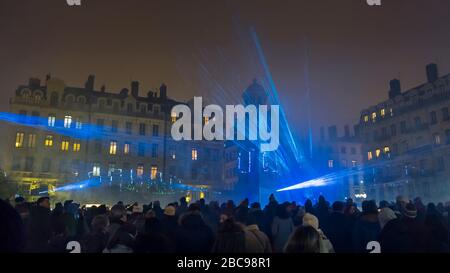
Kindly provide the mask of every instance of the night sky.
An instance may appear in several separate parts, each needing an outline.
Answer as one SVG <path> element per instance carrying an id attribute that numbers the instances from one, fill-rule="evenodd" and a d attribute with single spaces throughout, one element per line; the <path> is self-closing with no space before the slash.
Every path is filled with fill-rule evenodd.
<path id="1" fill-rule="evenodd" d="M 1 94 L 0 111 L 8 111 L 8 100 L 18 85 L 26 83 L 29 77 L 44 77 L 48 73 L 65 80 L 68 85 L 82 86 L 89 74 L 96 74 L 96 89 L 105 84 L 108 90 L 116 92 L 129 85 L 130 80 L 140 80 L 142 95 L 164 83 L 168 85 L 169 96 L 182 101 L 198 94 L 209 98 L 212 102 L 231 103 L 253 79 L 263 75 L 247 32 L 250 26 L 254 27 L 260 38 L 283 106 L 296 133 L 302 135 L 305 109 L 305 40 L 308 40 L 312 114 L 314 125 L 353 124 L 358 121 L 360 110 L 387 98 L 389 80 L 398 77 L 404 90 L 425 82 L 425 64 L 436 61 L 442 74 L 450 73 L 450 0 L 382 0 L 382 7 L 369 7 L 364 0 L 141 0 L 82 0 L 83 7 L 68 7 L 65 0 L 0 0 L 0 90 Z"/>

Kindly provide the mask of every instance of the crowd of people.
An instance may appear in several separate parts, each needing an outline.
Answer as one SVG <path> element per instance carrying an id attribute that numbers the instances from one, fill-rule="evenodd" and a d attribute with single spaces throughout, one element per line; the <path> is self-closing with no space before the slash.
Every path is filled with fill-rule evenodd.
<path id="1" fill-rule="evenodd" d="M 369 242 L 376 242 L 381 248 L 381 253 L 398 252 L 402 253 L 415 252 L 450 252 L 449 227 L 449 216 L 450 206 L 441 203 L 424 205 L 420 198 L 409 200 L 399 195 L 395 202 L 382 201 L 378 204 L 374 201 L 364 201 L 358 205 L 351 200 L 337 201 L 331 204 L 321 195 L 315 205 L 309 199 L 302 205 L 292 202 L 278 203 L 273 194 L 264 208 L 257 202 L 250 204 L 247 198 L 237 205 L 231 200 L 222 204 L 212 201 L 207 204 L 204 199 L 190 204 L 183 198 L 162 208 L 158 201 L 143 205 L 136 203 L 128 205 L 119 202 L 110 208 L 104 205 L 88 207 L 81 206 L 70 200 L 56 204 L 52 210 L 49 197 L 41 197 L 37 202 L 29 203 L 19 196 L 12 204 L 0 199 L 0 252 L 43 252 L 58 253 L 71 251 L 67 246 L 70 241 L 78 242 L 82 253 L 366 253 L 370 251 Z"/>

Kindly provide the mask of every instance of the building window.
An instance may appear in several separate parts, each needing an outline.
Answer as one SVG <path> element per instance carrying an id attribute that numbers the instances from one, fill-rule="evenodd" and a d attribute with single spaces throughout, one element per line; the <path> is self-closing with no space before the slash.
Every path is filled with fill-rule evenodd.
<path id="1" fill-rule="evenodd" d="M 390 147 L 386 146 L 385 148 L 384 146 L 384 152 L 385 154 L 389 154 L 390 152 Z"/>
<path id="2" fill-rule="evenodd" d="M 400 126 L 400 130 L 402 134 L 405 134 L 407 130 L 406 127 L 406 121 L 401 121 Z"/>
<path id="3" fill-rule="evenodd" d="M 146 132 L 146 125 L 144 123 L 140 123 L 139 126 L 139 135 L 145 136 Z"/>
<path id="4" fill-rule="evenodd" d="M 352 160 L 352 166 L 353 168 L 357 167 L 357 161 L 356 160 Z"/>
<path id="5" fill-rule="evenodd" d="M 101 172 L 100 163 L 94 163 L 92 173 L 92 175 L 96 177 L 100 176 Z"/>
<path id="6" fill-rule="evenodd" d="M 53 145 L 53 136 L 51 135 L 47 135 L 45 138 L 45 139 L 44 143 L 45 147 L 52 147 Z"/>
<path id="7" fill-rule="evenodd" d="M 390 126 L 391 132 L 391 136 L 396 136 L 397 132 L 396 130 L 397 128 L 395 124 L 393 124 Z"/>
<path id="8" fill-rule="evenodd" d="M 171 122 L 174 123 L 177 121 L 177 116 L 176 112 L 171 112 Z"/>
<path id="9" fill-rule="evenodd" d="M 82 128 L 82 123 L 81 118 L 77 118 L 75 123 L 75 127 L 76 129 L 81 130 Z"/>
<path id="10" fill-rule="evenodd" d="M 157 178 L 158 168 L 157 166 L 152 166 L 151 169 L 151 180 L 155 180 Z"/>
<path id="11" fill-rule="evenodd" d="M 393 108 L 391 108 L 389 109 L 390 113 L 390 116 L 393 117 L 394 115 L 394 113 Z"/>
<path id="12" fill-rule="evenodd" d="M 157 125 L 153 125 L 153 135 L 154 137 L 158 137 L 159 135 L 159 126 Z"/>
<path id="13" fill-rule="evenodd" d="M 96 141 L 94 145 L 94 151 L 99 154 L 102 152 L 102 142 L 100 141 Z"/>
<path id="14" fill-rule="evenodd" d="M 356 148 L 355 147 L 351 147 L 351 153 L 352 155 L 356 154 Z"/>
<path id="15" fill-rule="evenodd" d="M 72 123 L 72 116 L 68 116 L 68 115 L 64 117 L 64 128 L 70 128 Z"/>
<path id="16" fill-rule="evenodd" d="M 112 141 L 110 142 L 109 153 L 111 155 L 116 155 L 117 151 L 117 141 Z"/>
<path id="17" fill-rule="evenodd" d="M 125 143 L 124 146 L 124 155 L 128 155 L 130 152 L 130 143 Z"/>
<path id="18" fill-rule="evenodd" d="M 75 152 L 79 152 L 81 148 L 81 143 L 78 141 L 74 141 L 73 146 L 73 151 Z"/>
<path id="19" fill-rule="evenodd" d="M 132 134 L 132 123 L 130 122 L 126 122 L 126 134 Z"/>
<path id="20" fill-rule="evenodd" d="M 133 111 L 133 104 L 132 103 L 128 103 L 127 106 L 127 111 L 128 113 L 132 113 Z"/>
<path id="21" fill-rule="evenodd" d="M 152 156 L 153 158 L 157 158 L 158 156 L 158 144 L 152 144 Z"/>
<path id="22" fill-rule="evenodd" d="M 116 133 L 118 132 L 118 121 L 116 120 L 114 120 L 112 121 L 111 132 Z"/>
<path id="23" fill-rule="evenodd" d="M 64 139 L 61 143 L 61 150 L 64 151 L 68 151 L 69 149 L 69 141 L 65 140 Z"/>
<path id="24" fill-rule="evenodd" d="M 44 158 L 42 162 L 42 172 L 50 172 L 51 168 L 51 160 L 48 158 Z"/>
<path id="25" fill-rule="evenodd" d="M 52 114 L 48 116 L 48 126 L 50 127 L 54 127 L 55 125 L 56 119 L 55 115 Z"/>
<path id="26" fill-rule="evenodd" d="M 21 159 L 19 157 L 15 156 L 13 156 L 12 163 L 12 170 L 17 171 L 21 169 Z"/>
<path id="27" fill-rule="evenodd" d="M 430 112 L 430 122 L 432 125 L 437 124 L 437 115 L 435 111 L 431 111 L 433 112 Z"/>
<path id="28" fill-rule="evenodd" d="M 374 112 L 372 114 L 372 122 L 375 123 L 377 118 L 377 114 L 378 113 Z"/>
<path id="29" fill-rule="evenodd" d="M 191 155 L 192 160 L 195 161 L 198 159 L 198 152 L 196 148 L 192 148 Z"/>
<path id="30" fill-rule="evenodd" d="M 334 160 L 328 160 L 328 168 L 334 168 Z"/>
<path id="31" fill-rule="evenodd" d="M 376 156 L 377 158 L 380 157 L 381 153 L 381 149 L 376 149 Z"/>
<path id="32" fill-rule="evenodd" d="M 385 114 L 385 109 L 383 109 L 385 108 L 381 109 L 380 114 L 382 118 L 384 118 L 386 113 Z"/>
<path id="33" fill-rule="evenodd" d="M 104 128 L 104 119 L 97 119 L 97 126 L 98 130 L 103 130 Z"/>
<path id="34" fill-rule="evenodd" d="M 29 134 L 28 139 L 28 148 L 35 148 L 36 146 L 36 134 Z"/>
<path id="35" fill-rule="evenodd" d="M 24 144 L 24 133 L 20 132 L 19 131 L 16 135 L 15 146 L 17 148 L 23 148 Z"/>
<path id="36" fill-rule="evenodd" d="M 138 164 L 137 170 L 136 173 L 138 177 L 142 177 L 144 173 L 144 165 L 142 164 Z"/>
<path id="37" fill-rule="evenodd" d="M 346 147 L 341 147 L 341 152 L 342 154 L 346 154 L 347 150 Z"/>
<path id="38" fill-rule="evenodd" d="M 368 151 L 367 155 L 368 153 L 368 159 L 369 161 L 373 159 L 373 156 L 372 151 Z"/>
<path id="39" fill-rule="evenodd" d="M 363 119 L 366 124 L 369 120 L 369 116 L 368 115 L 364 115 Z"/>
<path id="40" fill-rule="evenodd" d="M 449 119 L 449 111 L 448 107 L 445 107 L 441 109 L 442 113 L 443 120 L 445 121 Z"/>
<path id="41" fill-rule="evenodd" d="M 138 146 L 138 156 L 142 156 L 141 157 L 145 156 L 145 143 L 139 143 Z"/>
<path id="42" fill-rule="evenodd" d="M 419 117 L 415 117 L 414 120 L 416 128 L 420 128 L 421 124 L 421 118 Z"/>
<path id="43" fill-rule="evenodd" d="M 31 172 L 33 171 L 34 159 L 33 157 L 26 157 L 25 162 L 25 171 Z"/>
<path id="44" fill-rule="evenodd" d="M 208 124 L 209 120 L 210 120 L 210 117 L 209 116 L 205 116 L 204 119 L 204 124 Z"/>
<path id="45" fill-rule="evenodd" d="M 108 165 L 108 176 L 112 176 L 114 173 L 116 169 L 116 163 L 114 162 L 109 162 Z"/>
<path id="46" fill-rule="evenodd" d="M 435 133 L 433 139 L 434 137 L 434 144 L 437 145 L 441 145 L 441 137 L 439 133 Z"/>

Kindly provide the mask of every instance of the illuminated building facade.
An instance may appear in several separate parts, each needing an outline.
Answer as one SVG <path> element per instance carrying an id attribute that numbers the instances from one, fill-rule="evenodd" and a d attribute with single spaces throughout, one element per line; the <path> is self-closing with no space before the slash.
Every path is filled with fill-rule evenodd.
<path id="1" fill-rule="evenodd" d="M 449 196 L 450 175 L 449 171 L 450 139 L 450 116 L 449 112 L 450 100 L 450 75 L 439 77 L 437 64 L 431 64 L 426 67 L 427 82 L 409 90 L 402 92 L 400 81 L 394 78 L 390 83 L 389 99 L 362 111 L 358 129 L 360 136 L 363 141 L 364 158 L 366 166 L 365 179 L 369 197 L 379 200 L 393 200 L 398 194 L 413 198 L 420 196 L 426 200 L 433 201 L 443 200 Z"/>
<path id="2" fill-rule="evenodd" d="M 21 122 L 6 125 L 2 141 L 4 148 L 1 168 L 5 170 L 9 180 L 19 184 L 19 192 L 26 195 L 36 196 L 40 192 L 49 192 L 68 183 L 90 179 L 98 179 L 102 184 L 117 185 L 124 190 L 159 190 L 167 186 L 180 184 L 208 189 L 213 188 L 220 190 L 223 185 L 222 179 L 223 157 L 223 142 L 209 141 L 175 141 L 171 139 L 170 130 L 173 119 L 170 108 L 180 103 L 167 97 L 167 86 L 163 85 L 157 91 L 149 91 L 146 97 L 139 96 L 139 82 L 132 82 L 130 90 L 125 88 L 118 93 L 107 92 L 104 86 L 99 90 L 94 90 L 95 77 L 90 75 L 84 87 L 69 87 L 61 80 L 47 76 L 46 82 L 42 85 L 39 79 L 30 79 L 28 85 L 19 86 L 10 102 L 10 113 L 20 115 Z M 88 137 L 78 138 L 77 132 L 84 132 Z M 33 124 L 38 119 L 41 124 Z"/>
<path id="3" fill-rule="evenodd" d="M 328 128 L 328 133 L 326 136 L 324 128 L 321 128 L 320 135 L 320 140 L 316 145 L 315 157 L 313 159 L 316 169 L 320 171 L 322 175 L 333 174 L 337 174 L 332 178 L 337 181 L 332 181 L 332 192 L 326 195 L 334 200 L 342 200 L 346 198 L 351 198 L 358 202 L 367 198 L 364 184 L 363 175 L 360 171 L 364 162 L 363 158 L 362 145 L 359 138 L 355 133 L 351 131 L 349 126 L 344 126 L 344 135 L 338 136 L 338 130 L 336 126 L 332 126 Z"/>

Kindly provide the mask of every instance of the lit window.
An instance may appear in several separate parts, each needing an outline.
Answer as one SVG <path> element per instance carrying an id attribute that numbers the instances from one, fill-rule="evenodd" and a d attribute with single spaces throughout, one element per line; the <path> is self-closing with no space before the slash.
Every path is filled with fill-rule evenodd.
<path id="1" fill-rule="evenodd" d="M 439 145 L 441 144 L 441 140 L 440 133 L 439 135 L 438 133 L 434 135 L 434 141 L 435 145 Z"/>
<path id="2" fill-rule="evenodd" d="M 98 176 L 96 177 L 100 176 L 101 171 L 100 168 L 100 164 L 98 163 L 94 163 L 92 174 L 94 176 Z"/>
<path id="3" fill-rule="evenodd" d="M 82 123 L 81 118 L 77 118 L 75 123 L 75 127 L 76 129 L 81 130 L 82 128 Z"/>
<path id="4" fill-rule="evenodd" d="M 153 180 L 157 178 L 157 174 L 158 170 L 157 166 L 152 166 L 151 169 L 151 179 Z"/>
<path id="5" fill-rule="evenodd" d="M 373 112 L 372 115 L 372 122 L 376 122 L 377 117 L 377 113 L 375 112 Z"/>
<path id="6" fill-rule="evenodd" d="M 197 149 L 193 148 L 192 150 L 191 157 L 192 155 L 192 160 L 196 161 L 198 158 L 198 153 Z"/>
<path id="7" fill-rule="evenodd" d="M 366 115 L 364 117 L 364 122 L 368 123 L 367 122 L 369 121 L 369 117 L 370 116 Z"/>
<path id="8" fill-rule="evenodd" d="M 381 116 L 382 117 L 384 118 L 386 113 L 385 114 L 385 110 L 383 107 L 383 110 L 382 108 L 380 112 Z"/>
<path id="9" fill-rule="evenodd" d="M 372 160 L 373 158 L 373 156 L 372 151 L 369 151 L 368 154 L 368 160 Z"/>
<path id="10" fill-rule="evenodd" d="M 386 146 L 385 148 L 384 146 L 384 153 L 386 154 L 390 153 L 390 147 Z"/>
<path id="11" fill-rule="evenodd" d="M 137 172 L 136 173 L 138 177 L 142 177 L 144 173 L 144 168 L 143 164 L 139 164 L 137 168 Z"/>
<path id="12" fill-rule="evenodd" d="M 175 123 L 177 120 L 177 116 L 176 112 L 171 112 L 171 119 L 172 123 Z"/>
<path id="13" fill-rule="evenodd" d="M 49 115 L 48 118 L 48 125 L 49 127 L 53 127 L 55 126 L 56 118 L 54 115 Z"/>
<path id="14" fill-rule="evenodd" d="M 110 147 L 109 151 L 110 155 L 116 155 L 117 151 L 117 142 L 115 141 L 111 141 L 110 143 Z"/>
<path id="15" fill-rule="evenodd" d="M 73 144 L 73 151 L 75 152 L 79 152 L 81 148 L 81 143 L 79 141 L 75 141 Z"/>
<path id="16" fill-rule="evenodd" d="M 28 147 L 31 148 L 35 148 L 36 144 L 36 134 L 29 134 L 28 139 Z"/>
<path id="17" fill-rule="evenodd" d="M 53 137 L 52 135 L 48 135 L 45 137 L 45 141 L 44 143 L 45 147 L 52 147 L 53 145 Z"/>
<path id="18" fill-rule="evenodd" d="M 70 116 L 65 116 L 64 121 L 64 128 L 70 128 L 72 123 L 72 117 Z"/>
<path id="19" fill-rule="evenodd" d="M 124 146 L 124 154 L 127 155 L 130 153 L 130 144 L 129 143 L 125 143 Z"/>
<path id="20" fill-rule="evenodd" d="M 328 166 L 329 168 L 333 168 L 334 166 L 334 160 L 328 160 Z"/>
<path id="21" fill-rule="evenodd" d="M 204 118 L 204 122 L 206 125 L 209 121 L 210 120 L 209 116 L 205 116 Z"/>
<path id="22" fill-rule="evenodd" d="M 204 192 L 200 192 L 199 197 L 201 198 L 199 199 L 204 199 L 205 197 L 205 193 Z"/>
<path id="23" fill-rule="evenodd" d="M 15 147 L 18 148 L 23 148 L 24 142 L 24 133 L 19 132 L 16 134 Z"/>
<path id="24" fill-rule="evenodd" d="M 381 150 L 380 149 L 376 149 L 376 157 L 380 157 L 381 153 Z"/>
<path id="25" fill-rule="evenodd" d="M 69 149 L 69 141 L 65 140 L 64 139 L 61 143 L 61 150 L 64 151 L 68 151 Z"/>
<path id="26" fill-rule="evenodd" d="M 353 169 L 355 167 L 357 167 L 357 161 L 356 160 L 352 160 L 352 165 Z"/>
<path id="27" fill-rule="evenodd" d="M 394 114 L 393 108 L 390 108 L 390 115 L 391 117 L 395 115 Z"/>

